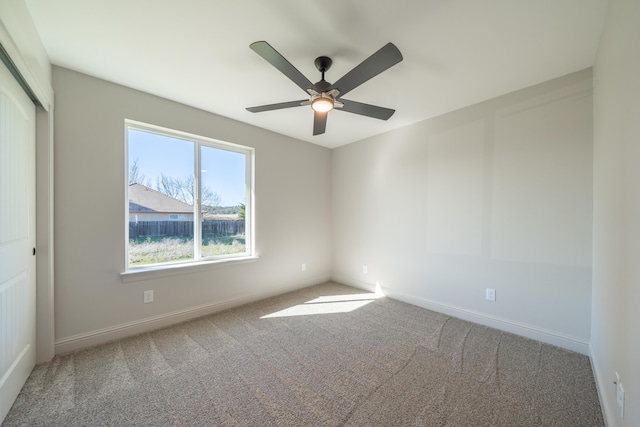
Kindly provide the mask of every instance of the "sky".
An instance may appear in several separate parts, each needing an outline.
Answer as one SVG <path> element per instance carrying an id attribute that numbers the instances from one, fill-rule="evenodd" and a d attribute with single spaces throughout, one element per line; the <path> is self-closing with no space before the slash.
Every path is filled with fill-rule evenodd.
<path id="1" fill-rule="evenodd" d="M 172 178 L 182 179 L 194 173 L 194 142 L 132 129 L 128 129 L 128 156 L 130 165 L 137 160 L 139 171 L 144 177 L 144 184 L 156 189 L 156 179 L 160 177 L 161 173 Z M 201 151 L 202 187 L 207 186 L 221 197 L 220 206 L 235 206 L 241 203 L 245 203 L 245 155 L 211 147 L 203 146 Z"/>

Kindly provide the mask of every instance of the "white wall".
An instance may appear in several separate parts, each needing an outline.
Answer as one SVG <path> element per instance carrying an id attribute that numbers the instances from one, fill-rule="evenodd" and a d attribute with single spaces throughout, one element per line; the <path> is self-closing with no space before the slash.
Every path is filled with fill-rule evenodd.
<path id="1" fill-rule="evenodd" d="M 610 426 L 640 426 L 640 420 L 640 314 L 640 55 L 640 3 L 636 0 L 610 0 L 608 11 L 594 69 L 594 225 L 592 335 L 592 361 L 596 371 L 603 406 Z M 621 418 L 616 402 L 614 381 L 615 371 L 619 373 L 625 392 L 625 417 Z"/>
<path id="2" fill-rule="evenodd" d="M 364 288 L 380 285 L 386 294 L 409 302 L 586 353 L 590 337 L 592 185 L 592 71 L 586 70 L 388 133 L 332 150 L 333 279 Z M 485 301 L 485 291 L 489 287 L 497 290 L 497 302 Z"/>
<path id="3" fill-rule="evenodd" d="M 58 67 L 53 68 L 53 80 L 56 97 L 55 144 L 56 320 L 56 351 L 60 352 L 121 336 L 291 289 L 325 281 L 330 278 L 330 150 L 265 131 L 254 127 Z M 213 267 L 201 272 L 123 284 L 120 274 L 125 269 L 124 129 L 126 118 L 252 147 L 256 149 L 256 247 L 259 258 L 256 262 Z M 155 303 L 143 304 L 143 290 L 155 290 Z M 307 263 L 307 271 L 301 272 L 301 263 Z M 92 215 L 76 215 L 89 209 Z"/>

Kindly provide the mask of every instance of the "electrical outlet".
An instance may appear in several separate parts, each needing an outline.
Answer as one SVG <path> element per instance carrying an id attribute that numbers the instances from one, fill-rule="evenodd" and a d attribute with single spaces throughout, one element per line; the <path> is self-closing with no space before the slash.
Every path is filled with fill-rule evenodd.
<path id="1" fill-rule="evenodd" d="M 306 271 L 307 266 L 306 263 L 303 263 L 301 269 L 301 271 L 304 271 L 302 272 Z"/>
<path id="2" fill-rule="evenodd" d="M 368 268 L 365 264 L 365 266 L 363 266 L 363 274 L 367 274 L 368 272 Z"/>
<path id="3" fill-rule="evenodd" d="M 150 303 L 154 301 L 154 291 L 152 290 L 146 290 L 148 291 L 144 291 L 144 295 L 143 300 L 144 303 Z"/>
<path id="4" fill-rule="evenodd" d="M 486 288 L 486 300 L 495 302 L 496 300 L 496 289 Z"/>

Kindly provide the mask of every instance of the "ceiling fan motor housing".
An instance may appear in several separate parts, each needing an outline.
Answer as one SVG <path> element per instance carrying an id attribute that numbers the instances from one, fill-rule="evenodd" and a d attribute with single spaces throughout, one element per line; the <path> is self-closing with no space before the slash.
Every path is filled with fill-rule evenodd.
<path id="1" fill-rule="evenodd" d="M 324 78 L 318 82 L 314 84 L 315 88 L 316 91 L 321 93 L 327 91 L 331 85 L 330 83 L 325 80 L 324 79 Z"/>

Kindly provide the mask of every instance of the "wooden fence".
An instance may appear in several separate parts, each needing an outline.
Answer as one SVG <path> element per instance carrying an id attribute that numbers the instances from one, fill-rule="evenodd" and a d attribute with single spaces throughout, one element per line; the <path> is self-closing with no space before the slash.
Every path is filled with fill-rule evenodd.
<path id="1" fill-rule="evenodd" d="M 189 237 L 194 235 L 194 221 L 139 221 L 137 222 L 129 222 L 129 238 L 133 239 L 151 237 Z M 202 233 L 203 237 L 232 236 L 245 233 L 245 220 L 206 220 L 202 222 Z"/>

